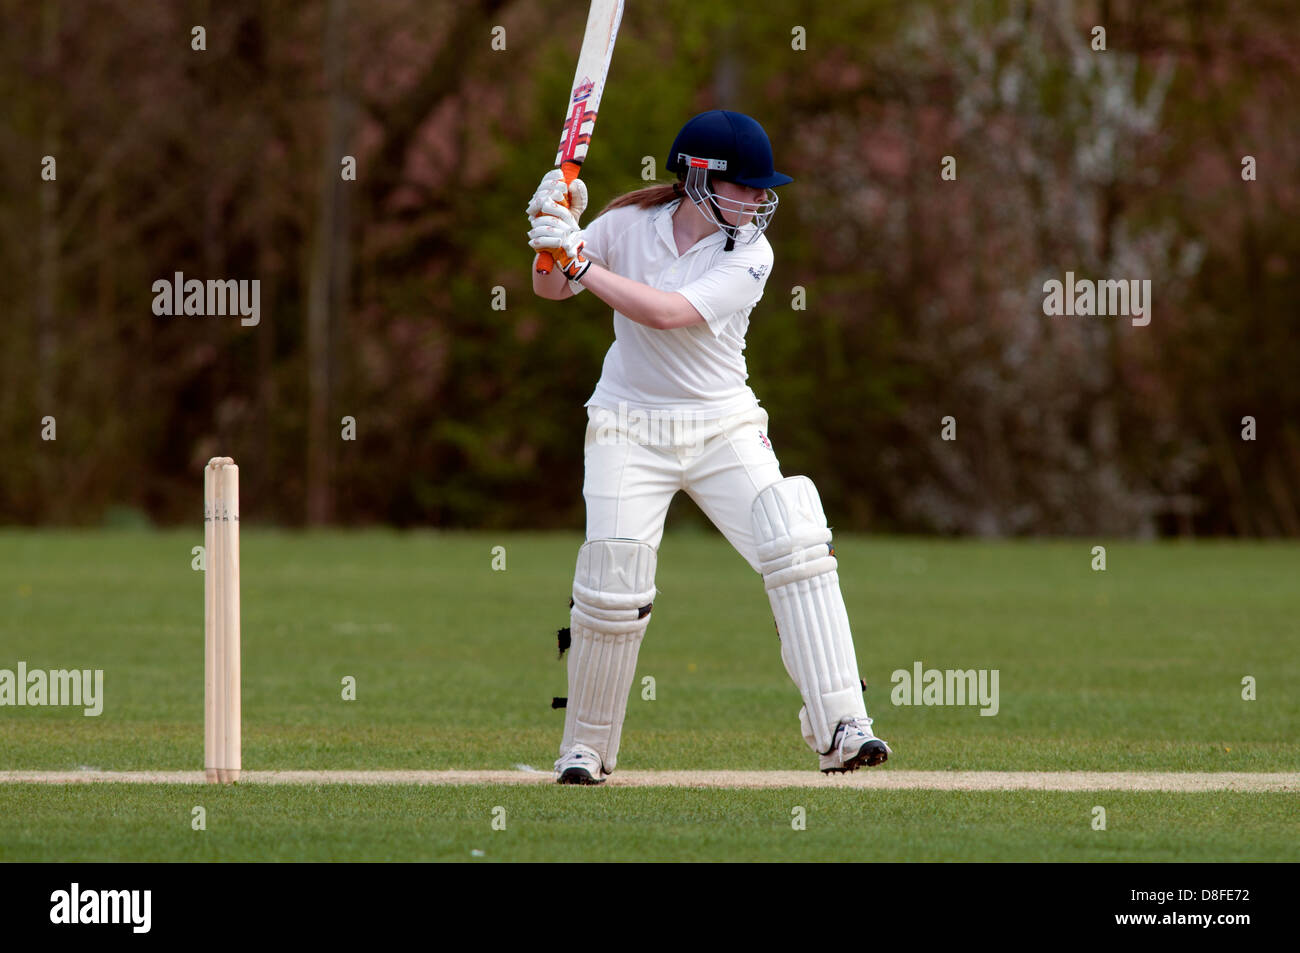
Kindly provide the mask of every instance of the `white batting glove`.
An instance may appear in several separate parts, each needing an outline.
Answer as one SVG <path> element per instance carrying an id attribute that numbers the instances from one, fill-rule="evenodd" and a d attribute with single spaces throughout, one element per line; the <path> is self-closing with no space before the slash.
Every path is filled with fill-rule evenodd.
<path id="1" fill-rule="evenodd" d="M 589 202 L 586 184 L 577 178 L 566 186 L 561 169 L 553 169 L 544 176 L 526 210 L 530 221 L 543 214 L 543 206 L 549 201 L 560 205 L 566 201 L 575 219 L 579 218 Z"/>
<path id="2" fill-rule="evenodd" d="M 590 266 L 590 261 L 581 255 L 585 245 L 575 217 L 570 210 L 551 201 L 542 204 L 541 213 L 534 220 L 534 226 L 528 233 L 530 247 L 539 252 L 549 252 L 570 280 L 577 281 L 584 275 Z"/>
<path id="3" fill-rule="evenodd" d="M 568 193 L 568 207 L 575 220 L 579 220 L 588 205 L 588 196 L 586 184 L 580 179 L 575 179 L 569 184 Z"/>

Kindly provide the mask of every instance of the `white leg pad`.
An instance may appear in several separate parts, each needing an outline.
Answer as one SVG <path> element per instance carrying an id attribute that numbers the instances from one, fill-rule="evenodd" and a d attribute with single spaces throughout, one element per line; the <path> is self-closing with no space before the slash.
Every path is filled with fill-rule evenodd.
<path id="1" fill-rule="evenodd" d="M 582 744 L 599 753 L 606 773 L 614 770 L 639 648 L 650 619 L 651 606 L 655 593 L 656 549 L 638 540 L 601 539 L 587 542 L 580 548 L 574 580 L 568 665 L 569 694 L 566 708 L 565 729 L 560 751 L 561 758 L 576 744 Z"/>
<path id="2" fill-rule="evenodd" d="M 782 661 L 805 702 L 799 717 L 804 738 L 814 750 L 823 755 L 831 749 L 836 728 L 844 718 L 866 716 L 850 625 L 840 588 L 827 520 L 814 484 L 805 476 L 794 476 L 774 483 L 759 494 L 751 510 L 762 573 L 781 641 Z"/>

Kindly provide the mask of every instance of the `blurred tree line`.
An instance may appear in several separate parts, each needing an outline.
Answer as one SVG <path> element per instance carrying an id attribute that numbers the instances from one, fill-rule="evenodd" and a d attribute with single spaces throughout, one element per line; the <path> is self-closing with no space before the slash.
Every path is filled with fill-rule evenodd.
<path id="1" fill-rule="evenodd" d="M 751 321 L 747 357 L 785 472 L 813 475 L 838 528 L 987 534 L 1300 534 L 1299 114 L 1300 32 L 1291 4 L 1279 2 L 888 2 L 717 4 L 629 1 L 588 166 L 593 209 L 642 183 L 645 156 L 661 166 L 674 133 L 692 113 L 725 105 L 757 116 L 773 138 L 779 168 L 793 175 L 770 233 L 777 265 Z M 245 516 L 260 522 L 519 527 L 581 526 L 583 408 L 612 337 L 608 310 L 591 295 L 557 304 L 532 297 L 523 205 L 552 160 L 586 6 L 556 2 L 361 0 L 134 3 L 88 0 L 0 1 L 6 24 L 0 39 L 0 277 L 5 311 L 0 352 L 0 523 L 96 523 L 124 509 L 163 523 L 197 519 L 202 462 L 220 452 L 241 462 Z M 1044 316 L 1042 283 L 1071 271 L 1081 278 L 1150 278 L 1153 320 Z M 261 281 L 261 319 L 154 316 L 152 282 L 173 276 Z M 356 181 L 340 177 L 342 156 L 356 157 Z M 42 181 L 43 156 L 56 157 L 57 180 Z M 1258 180 L 1241 179 L 1244 156 L 1256 158 Z M 940 178 L 943 156 L 955 158 L 956 180 Z M 945 416 L 956 418 L 956 440 L 940 439 Z M 1106 51 L 1091 48 L 1096 25 L 1106 28 Z M 1244 416 L 1256 420 L 1256 440 L 1241 439 Z M 794 286 L 805 288 L 807 310 L 792 309 Z M 343 417 L 355 418 L 355 440 L 342 440 Z"/>

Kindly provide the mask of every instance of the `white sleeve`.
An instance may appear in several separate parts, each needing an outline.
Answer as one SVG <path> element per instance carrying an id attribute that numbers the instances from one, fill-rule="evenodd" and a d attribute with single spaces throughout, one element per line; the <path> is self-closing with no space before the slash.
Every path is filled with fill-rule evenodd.
<path id="1" fill-rule="evenodd" d="M 695 308 L 704 319 L 713 335 L 718 337 L 732 316 L 753 306 L 761 297 L 773 263 L 773 252 L 765 239 L 752 246 L 741 246 L 730 252 L 723 252 L 720 264 L 678 290 Z"/>

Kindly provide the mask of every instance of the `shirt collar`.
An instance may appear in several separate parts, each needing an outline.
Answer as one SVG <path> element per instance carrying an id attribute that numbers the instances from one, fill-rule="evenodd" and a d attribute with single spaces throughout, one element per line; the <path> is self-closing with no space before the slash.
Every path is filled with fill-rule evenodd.
<path id="1" fill-rule="evenodd" d="M 676 210 L 684 199 L 678 199 L 666 205 L 662 206 L 654 217 L 653 222 L 656 231 L 662 241 L 675 257 L 679 257 L 673 232 L 672 217 Z M 714 233 L 700 240 L 685 253 L 688 254 L 701 248 L 724 242 L 726 238 L 725 234 L 717 229 Z"/>

